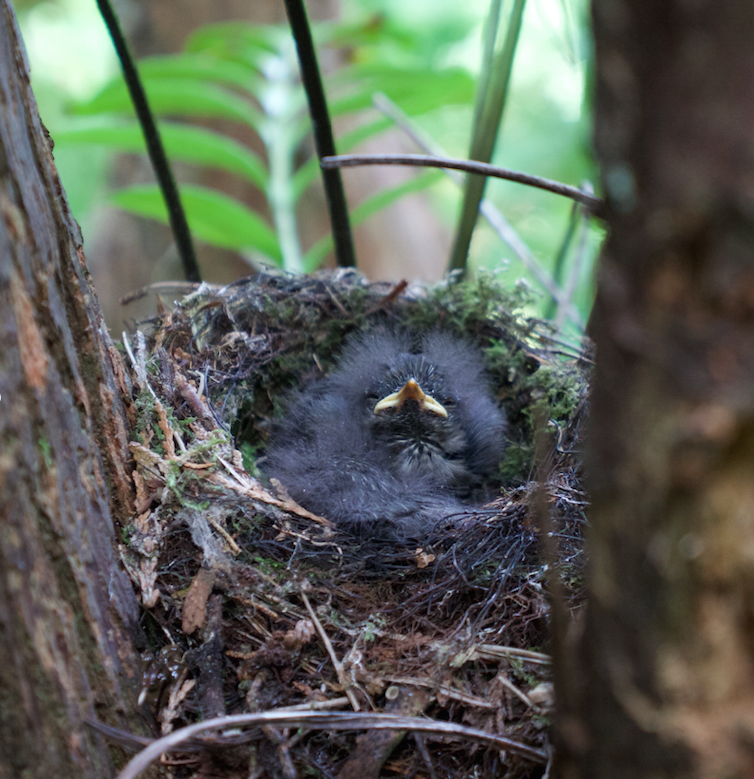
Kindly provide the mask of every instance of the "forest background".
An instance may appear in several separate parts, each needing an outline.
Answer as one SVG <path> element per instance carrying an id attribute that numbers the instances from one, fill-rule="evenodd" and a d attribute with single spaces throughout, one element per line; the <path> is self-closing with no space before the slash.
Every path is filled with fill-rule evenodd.
<path id="1" fill-rule="evenodd" d="M 159 198 L 137 201 L 154 179 L 146 156 L 122 155 L 140 143 L 122 135 L 123 122 L 133 114 L 126 100 L 112 96 L 120 74 L 112 45 L 94 4 L 81 0 L 17 4 L 41 116 L 55 142 L 55 159 L 74 215 L 82 226 L 88 263 L 109 325 L 118 333 L 125 321 L 150 312 L 148 307 L 121 308 L 120 297 L 149 283 L 182 278 L 169 232 L 128 215 L 159 212 Z M 422 153 L 408 132 L 420 135 L 452 157 L 468 158 L 483 57 L 484 28 L 491 8 L 487 0 L 453 3 L 347 0 L 338 4 L 311 4 L 328 93 L 335 106 L 338 151 Z M 593 187 L 596 176 L 591 150 L 590 74 L 594 63 L 585 0 L 537 0 L 526 5 L 492 163 L 578 186 Z M 593 270 L 604 230 L 596 219 L 588 220 L 569 200 L 509 181 L 489 180 L 485 196 L 521 239 L 514 249 L 480 218 L 469 253 L 469 267 L 503 273 L 506 283 L 527 285 L 534 293 L 528 312 L 550 318 L 574 341 L 581 336 L 594 295 Z M 360 267 L 373 279 L 439 280 L 446 271 L 462 200 L 462 188 L 441 173 L 404 168 L 364 168 L 344 172 Z M 291 116 L 301 122 L 304 108 L 294 51 L 280 2 L 245 9 L 265 31 L 276 50 L 252 91 L 267 124 L 254 127 L 233 115 L 227 104 L 204 105 L 190 92 L 184 104 L 154 105 L 161 116 L 189 118 L 217 135 L 229 154 L 241 149 L 271 160 L 277 154 L 270 144 Z M 186 187 L 199 185 L 230 199 L 228 220 L 243 223 L 249 210 L 278 231 L 292 221 L 280 217 L 270 192 L 276 172 L 264 183 L 243 165 L 201 164 L 175 151 L 176 178 Z M 326 243 L 327 223 L 322 194 L 311 162 L 312 146 L 304 136 L 291 141 L 282 169 L 282 190 L 299 188 L 293 218 L 305 269 L 333 262 Z M 227 283 L 266 262 L 281 262 L 269 249 L 269 239 L 217 227 L 226 216 L 214 217 L 205 203 L 197 207 L 207 215 L 203 226 L 189 202 L 189 220 L 199 243 L 199 261 L 205 281 Z M 159 4 L 122 6 L 122 22 L 138 55 L 158 57 L 141 65 L 150 92 L 150 75 L 158 81 L 165 75 L 163 54 L 201 45 L 203 32 L 197 3 L 182 3 L 180 30 L 168 29 Z M 374 93 L 384 93 L 409 124 L 401 129 L 372 104 Z M 557 307 L 543 285 L 542 276 L 551 277 L 563 296 Z M 227 94 L 229 84 L 207 79 L 203 83 Z M 174 70 L 167 76 L 195 78 L 195 72 Z M 506 28 L 508 7 L 502 3 L 501 30 Z M 572 317 L 563 314 L 573 302 Z"/>

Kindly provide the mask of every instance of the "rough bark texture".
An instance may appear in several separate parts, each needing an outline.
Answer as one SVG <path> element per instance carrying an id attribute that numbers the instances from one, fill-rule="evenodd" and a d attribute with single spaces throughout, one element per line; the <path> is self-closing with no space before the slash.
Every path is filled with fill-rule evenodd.
<path id="1" fill-rule="evenodd" d="M 560 668 L 562 777 L 754 777 L 754 378 L 754 4 L 730 0 L 597 0 L 593 4 L 597 60 L 596 142 L 610 205 L 610 236 L 604 252 L 593 329 L 597 352 L 588 466 L 592 499 L 591 592 L 572 668 Z"/>
<path id="2" fill-rule="evenodd" d="M 115 547 L 114 520 L 130 515 L 132 500 L 127 472 L 126 421 L 121 395 L 125 390 L 120 362 L 108 337 L 84 263 L 79 230 L 70 213 L 54 167 L 49 139 L 41 125 L 28 80 L 28 69 L 13 12 L 6 0 L 0 2 L 0 455 L 0 777 L 89 777 L 101 779 L 114 775 L 109 747 L 82 722 L 93 715 L 119 726 L 138 730 L 133 708 L 138 690 L 138 658 L 131 647 L 138 614 L 132 587 L 121 568 Z"/>

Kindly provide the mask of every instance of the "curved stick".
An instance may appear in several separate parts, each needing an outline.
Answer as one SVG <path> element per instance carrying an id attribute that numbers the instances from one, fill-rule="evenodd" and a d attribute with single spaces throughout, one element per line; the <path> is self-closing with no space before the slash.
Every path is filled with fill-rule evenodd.
<path id="1" fill-rule="evenodd" d="M 320 164 L 325 169 L 366 165 L 400 165 L 445 168 L 460 170 L 465 172 L 495 177 L 520 183 L 567 197 L 583 205 L 594 215 L 604 219 L 605 201 L 575 187 L 551 180 L 481 162 L 416 154 L 396 155 L 386 154 L 384 155 L 344 155 L 323 157 Z"/>

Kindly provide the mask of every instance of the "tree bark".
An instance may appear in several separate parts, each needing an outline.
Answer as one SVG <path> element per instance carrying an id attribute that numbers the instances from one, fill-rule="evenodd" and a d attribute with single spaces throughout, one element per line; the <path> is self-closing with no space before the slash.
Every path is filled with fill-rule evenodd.
<path id="1" fill-rule="evenodd" d="M 133 590 L 121 566 L 115 547 L 115 521 L 125 522 L 133 510 L 128 462 L 125 376 L 107 332 L 84 262 L 79 229 L 71 215 L 54 166 L 49 138 L 41 123 L 29 84 L 28 69 L 13 12 L 7 0 L 0 0 L 0 361 L 0 683 L 0 777 L 81 777 L 102 779 L 114 775 L 110 747 L 83 722 L 93 716 L 130 730 L 142 730 L 135 708 L 139 685 L 138 658 L 133 648 L 138 612 Z"/>
<path id="2" fill-rule="evenodd" d="M 590 595 L 572 663 L 559 666 L 561 777 L 754 777 L 754 352 L 754 4 L 732 0 L 595 0 L 593 7 L 597 67 L 596 140 L 609 207 L 610 236 L 603 253 L 593 328 L 598 351 L 587 459 L 592 506 Z"/>

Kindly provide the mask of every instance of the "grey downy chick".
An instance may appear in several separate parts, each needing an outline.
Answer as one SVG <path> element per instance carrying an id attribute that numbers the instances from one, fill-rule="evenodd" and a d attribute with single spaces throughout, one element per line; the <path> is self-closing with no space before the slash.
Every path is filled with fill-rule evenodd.
<path id="1" fill-rule="evenodd" d="M 277 478 L 301 505 L 357 534 L 413 538 L 424 536 L 440 520 L 461 511 L 478 495 L 484 481 L 496 471 L 504 450 L 505 417 L 492 398 L 479 351 L 465 340 L 437 331 L 418 337 L 403 331 L 391 332 L 371 331 L 350 340 L 337 367 L 329 376 L 311 385 L 296 397 L 273 436 L 264 469 L 268 476 Z"/>

